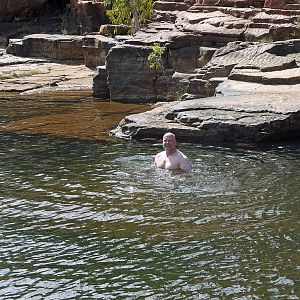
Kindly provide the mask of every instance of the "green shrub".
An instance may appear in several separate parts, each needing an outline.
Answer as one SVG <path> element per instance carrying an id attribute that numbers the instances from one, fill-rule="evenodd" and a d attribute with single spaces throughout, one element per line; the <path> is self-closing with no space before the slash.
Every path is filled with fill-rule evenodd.
<path id="1" fill-rule="evenodd" d="M 104 3 L 107 8 L 109 8 L 106 13 L 110 20 L 113 25 L 120 25 L 122 24 L 130 27 L 132 34 L 139 30 L 143 26 L 150 20 L 154 17 L 154 11 L 152 6 L 153 4 L 153 0 L 106 0 Z"/>
<path id="2" fill-rule="evenodd" d="M 165 50 L 165 47 L 160 46 L 160 44 L 158 43 L 154 43 L 152 46 L 152 52 L 148 55 L 147 59 L 150 67 L 152 69 L 158 74 L 162 73 L 164 69 L 163 63 L 162 56 Z"/>

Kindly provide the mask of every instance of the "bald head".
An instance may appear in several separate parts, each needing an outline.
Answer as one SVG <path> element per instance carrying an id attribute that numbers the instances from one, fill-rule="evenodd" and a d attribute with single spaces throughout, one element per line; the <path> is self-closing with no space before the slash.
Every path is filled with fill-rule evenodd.
<path id="1" fill-rule="evenodd" d="M 176 138 L 174 134 L 170 132 L 167 132 L 163 137 L 163 146 L 167 154 L 171 154 L 175 152 L 176 150 Z"/>
<path id="2" fill-rule="evenodd" d="M 176 138 L 174 134 L 170 132 L 168 132 L 164 134 L 163 138 L 164 140 L 167 136 L 168 137 L 175 140 L 176 142 Z"/>

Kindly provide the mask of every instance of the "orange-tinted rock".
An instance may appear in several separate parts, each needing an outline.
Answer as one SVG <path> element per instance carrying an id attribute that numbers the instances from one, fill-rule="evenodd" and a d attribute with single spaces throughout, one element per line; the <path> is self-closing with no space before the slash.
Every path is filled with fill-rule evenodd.
<path id="1" fill-rule="evenodd" d="M 187 10 L 190 6 L 189 4 L 184 1 L 155 1 L 153 5 L 153 8 L 156 10 L 176 11 L 183 11 Z"/>
<path id="2" fill-rule="evenodd" d="M 106 25 L 101 25 L 99 32 L 103 35 L 106 36 L 123 35 L 124 35 L 128 34 L 129 30 L 130 29 L 126 26 L 124 25 L 120 25 L 104 24 Z"/>
<path id="3" fill-rule="evenodd" d="M 284 4 L 285 4 L 286 0 L 266 0 L 265 3 L 264 7 L 277 9 L 278 8 L 283 8 Z"/>
<path id="4" fill-rule="evenodd" d="M 71 10 L 71 14 L 75 18 L 75 22 L 79 29 L 80 34 L 99 31 L 101 25 L 107 21 L 106 18 L 104 2 L 95 1 L 90 1 L 72 0 L 70 3 Z"/>

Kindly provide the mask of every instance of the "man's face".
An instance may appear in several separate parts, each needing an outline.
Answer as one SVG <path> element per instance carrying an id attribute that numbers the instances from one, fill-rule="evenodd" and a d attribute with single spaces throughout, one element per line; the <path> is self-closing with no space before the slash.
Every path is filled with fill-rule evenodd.
<path id="1" fill-rule="evenodd" d="M 163 145 L 164 149 L 169 150 L 175 150 L 176 148 L 176 140 L 174 136 L 172 135 L 165 135 L 163 138 Z"/>

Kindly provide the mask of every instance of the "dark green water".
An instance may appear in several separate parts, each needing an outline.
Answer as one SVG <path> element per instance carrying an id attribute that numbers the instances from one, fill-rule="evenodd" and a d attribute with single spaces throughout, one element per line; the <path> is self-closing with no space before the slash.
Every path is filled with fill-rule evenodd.
<path id="1" fill-rule="evenodd" d="M 0 299 L 300 299 L 300 242 L 299 224 L 300 144 L 275 145 L 262 149 L 236 149 L 185 144 L 179 148 L 190 157 L 194 170 L 188 174 L 174 173 L 158 170 L 153 165 L 154 155 L 162 149 L 160 145 L 125 142 L 117 140 L 93 140 L 89 132 L 102 131 L 98 122 L 86 127 L 88 140 L 81 139 L 83 133 L 77 134 L 75 124 L 71 135 L 58 131 L 50 135 L 32 134 L 39 132 L 35 126 L 45 127 L 44 119 L 48 114 L 59 115 L 71 115 L 84 118 L 88 105 L 84 103 L 42 102 L 34 100 L 9 102 L 3 99 L 0 103 L 0 123 L 3 130 L 0 137 Z M 97 109 L 101 114 L 101 104 L 97 104 Z"/>

